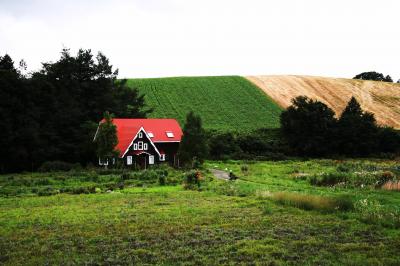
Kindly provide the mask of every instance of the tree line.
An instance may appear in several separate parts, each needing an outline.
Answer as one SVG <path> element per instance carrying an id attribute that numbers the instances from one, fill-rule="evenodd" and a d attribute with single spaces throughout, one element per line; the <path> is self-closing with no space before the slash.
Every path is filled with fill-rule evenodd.
<path id="1" fill-rule="evenodd" d="M 363 157 L 385 153 L 396 153 L 400 152 L 400 136 L 399 132 L 389 127 L 382 127 L 378 126 L 373 114 L 362 110 L 361 106 L 354 97 L 351 98 L 341 115 L 337 119 L 333 110 L 323 103 L 303 96 L 300 96 L 292 100 L 292 105 L 285 110 L 281 115 L 281 129 L 283 137 L 285 138 L 291 149 L 296 155 L 309 156 L 322 156 L 341 155 L 354 157 L 359 156 Z"/>
<path id="2" fill-rule="evenodd" d="M 43 63 L 41 69 L 28 75 L 22 74 L 21 68 L 16 68 L 12 58 L 8 55 L 0 56 L 0 172 L 34 170 L 44 162 L 57 160 L 85 164 L 93 160 L 95 151 L 92 140 L 98 124 L 106 110 L 119 117 L 144 118 L 152 110 L 145 107 L 144 96 L 139 94 L 138 90 L 126 87 L 126 80 L 117 80 L 118 70 L 114 69 L 106 56 L 101 53 L 94 56 L 90 50 L 81 49 L 73 56 L 68 49 L 63 49 L 60 58 L 55 62 Z"/>

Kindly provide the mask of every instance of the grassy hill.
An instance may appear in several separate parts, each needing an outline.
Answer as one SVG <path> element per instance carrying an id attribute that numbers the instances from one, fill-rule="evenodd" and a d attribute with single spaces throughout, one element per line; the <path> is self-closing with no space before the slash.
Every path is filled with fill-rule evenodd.
<path id="1" fill-rule="evenodd" d="M 271 128 L 275 128 L 279 127 L 279 116 L 282 109 L 267 96 L 257 87 L 243 77 L 235 76 L 221 76 L 217 77 L 185 77 L 163 78 L 141 79 L 132 79 L 128 80 L 128 86 L 138 88 L 140 92 L 146 94 L 146 102 L 149 106 L 155 108 L 150 117 L 165 118 L 176 118 L 182 125 L 185 120 L 186 114 L 191 110 L 202 117 L 204 126 L 206 129 L 247 131 L 264 127 Z"/>
<path id="2" fill-rule="evenodd" d="M 304 95 L 322 101 L 335 111 L 337 115 L 341 113 L 352 95 L 361 103 L 362 108 L 375 114 L 378 124 L 389 126 L 396 128 L 400 128 L 400 84 L 382 82 L 335 78 L 330 78 L 306 76 L 250 76 L 246 78 L 259 87 L 270 97 L 284 109 L 291 104 L 291 99 L 300 95 Z"/>

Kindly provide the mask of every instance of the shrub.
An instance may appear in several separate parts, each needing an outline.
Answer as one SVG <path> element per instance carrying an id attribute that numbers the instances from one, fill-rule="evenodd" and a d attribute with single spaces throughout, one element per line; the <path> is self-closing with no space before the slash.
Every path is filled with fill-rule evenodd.
<path id="1" fill-rule="evenodd" d="M 158 181 L 159 185 L 164 186 L 166 183 L 166 177 L 164 175 L 160 175 Z"/>
<path id="2" fill-rule="evenodd" d="M 339 172 L 334 172 L 330 173 L 325 173 L 321 175 L 314 175 L 309 179 L 310 184 L 318 186 L 332 186 L 336 185 L 340 183 L 346 183 L 348 180 L 348 174 Z"/>
<path id="3" fill-rule="evenodd" d="M 247 174 L 249 170 L 249 169 L 248 165 L 242 165 L 241 167 L 241 171 L 243 174 Z"/>
<path id="4" fill-rule="evenodd" d="M 60 192 L 59 190 L 49 187 L 41 189 L 37 192 L 38 196 L 49 196 L 59 194 Z"/>
<path id="5" fill-rule="evenodd" d="M 342 211 L 347 211 L 352 209 L 353 205 L 350 199 L 346 197 L 332 198 L 325 197 L 313 195 L 308 195 L 296 193 L 283 192 L 280 192 L 272 194 L 271 199 L 276 202 L 283 205 L 290 206 L 306 210 L 314 210 L 326 212 L 330 212 L 339 210 Z"/>
<path id="6" fill-rule="evenodd" d="M 400 211 L 397 209 L 385 209 L 383 205 L 381 205 L 378 201 L 374 200 L 367 199 L 363 199 L 356 202 L 354 206 L 355 210 L 360 214 L 360 220 L 366 223 L 371 224 L 376 224 L 391 228 L 400 228 Z"/>
<path id="7" fill-rule="evenodd" d="M 197 170 L 193 170 L 184 174 L 184 187 L 185 189 L 200 190 L 202 177 L 201 172 Z"/>
<path id="8" fill-rule="evenodd" d="M 133 178 L 132 177 L 130 173 L 123 173 L 122 175 L 121 173 L 120 179 L 123 181 Z"/>
<path id="9" fill-rule="evenodd" d="M 42 164 L 38 170 L 41 172 L 46 172 L 65 171 L 69 171 L 77 166 L 76 165 L 76 164 L 60 161 L 47 161 Z"/>

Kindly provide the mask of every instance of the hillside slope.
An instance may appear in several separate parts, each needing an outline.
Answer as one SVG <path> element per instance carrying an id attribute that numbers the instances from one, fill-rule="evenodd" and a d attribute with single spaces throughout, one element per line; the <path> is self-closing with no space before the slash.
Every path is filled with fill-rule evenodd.
<path id="1" fill-rule="evenodd" d="M 154 108 L 154 112 L 149 116 L 160 118 L 175 118 L 183 125 L 187 113 L 191 110 L 202 117 L 205 129 L 214 129 L 224 131 L 228 130 L 233 131 L 247 131 L 257 129 L 262 127 L 275 128 L 279 127 L 279 116 L 282 110 L 274 101 L 267 96 L 257 87 L 243 77 L 233 76 L 221 76 L 219 77 L 187 77 L 165 78 L 141 79 L 132 79 L 128 80 L 128 86 L 138 88 L 140 92 L 145 94 L 146 104 L 150 107 Z"/>
<path id="2" fill-rule="evenodd" d="M 268 95 L 282 107 L 285 108 L 291 104 L 291 99 L 300 95 L 305 95 L 314 99 L 317 99 L 325 103 L 336 112 L 338 116 L 342 111 L 353 94 L 364 109 L 374 113 L 379 124 L 400 128 L 400 84 L 381 82 L 334 78 L 329 78 L 305 76 L 248 76 L 246 78 L 262 89 Z"/>

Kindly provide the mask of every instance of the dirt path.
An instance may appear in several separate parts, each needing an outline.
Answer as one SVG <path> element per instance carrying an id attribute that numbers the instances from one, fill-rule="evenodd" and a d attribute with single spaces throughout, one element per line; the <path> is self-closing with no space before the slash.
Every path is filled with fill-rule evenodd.
<path id="1" fill-rule="evenodd" d="M 210 169 L 211 172 L 216 178 L 224 180 L 230 180 L 229 173 L 225 171 L 214 169 Z"/>

